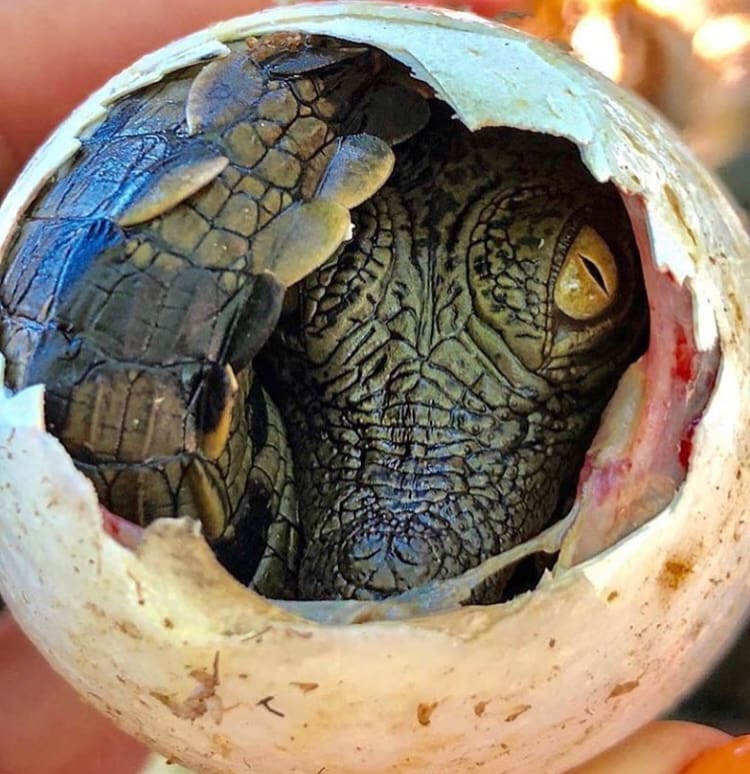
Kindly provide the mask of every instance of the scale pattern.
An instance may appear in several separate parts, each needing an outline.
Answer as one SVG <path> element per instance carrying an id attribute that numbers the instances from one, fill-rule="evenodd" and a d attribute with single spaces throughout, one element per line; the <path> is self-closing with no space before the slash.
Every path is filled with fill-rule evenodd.
<path id="1" fill-rule="evenodd" d="M 220 560 L 238 579 L 272 598 L 383 598 L 432 580 L 453 576 L 541 530 L 563 507 L 602 408 L 624 366 L 637 349 L 646 312 L 636 304 L 637 254 L 623 206 L 613 190 L 592 180 L 567 142 L 506 130 L 486 130 L 471 136 L 400 67 L 372 49 L 286 33 L 233 44 L 227 57 L 195 65 L 119 100 L 32 204 L 0 269 L 0 339 L 10 388 L 45 383 L 47 427 L 59 437 L 109 509 L 142 525 L 167 515 L 199 519 Z M 590 319 L 571 319 L 555 304 L 562 292 L 568 310 L 584 308 L 570 296 L 586 271 L 569 254 L 598 239 L 611 247 L 618 281 L 594 268 L 600 310 Z"/>
<path id="2" fill-rule="evenodd" d="M 398 149 L 396 171 L 386 186 L 356 211 L 356 239 L 301 285 L 297 310 L 285 316 L 265 356 L 264 378 L 284 417 L 294 455 L 304 544 L 299 593 L 302 598 L 384 598 L 437 579 L 452 577 L 540 532 L 560 512 L 571 492 L 599 417 L 626 362 L 634 356 L 644 312 L 633 305 L 637 254 L 623 206 L 614 189 L 594 182 L 568 143 L 512 130 L 487 130 L 475 135 L 458 127 L 447 112 L 436 108 L 431 126 Z M 592 225 L 605 236 L 619 262 L 620 294 L 605 314 L 585 323 L 568 319 L 554 307 L 554 287 L 576 234 Z"/>

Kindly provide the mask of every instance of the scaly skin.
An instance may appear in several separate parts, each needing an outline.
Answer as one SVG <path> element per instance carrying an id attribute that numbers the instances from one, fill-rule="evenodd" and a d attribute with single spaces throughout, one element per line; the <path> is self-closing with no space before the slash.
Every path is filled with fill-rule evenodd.
<path id="1" fill-rule="evenodd" d="M 316 45 L 302 46 L 295 36 L 270 36 L 248 45 L 235 43 L 231 56 L 183 71 L 157 85 L 121 99 L 82 145 L 80 153 L 32 206 L 5 261 L 0 291 L 0 345 L 7 359 L 7 382 L 14 390 L 38 381 L 47 384 L 46 421 L 95 485 L 102 503 L 118 514 L 145 525 L 161 515 L 199 517 L 223 558 L 247 582 L 254 577 L 266 594 L 284 594 L 296 560 L 297 528 L 289 456 L 275 408 L 264 398 L 261 385 L 252 385 L 251 361 L 277 320 L 290 268 L 320 265 L 338 246 L 349 228 L 346 208 L 318 195 L 322 177 L 338 151 L 337 137 L 360 130 L 368 117 L 361 101 L 381 63 L 366 50 Z M 302 230 L 306 252 L 297 254 L 294 236 Z M 230 421 L 227 439 L 220 427 L 222 419 Z M 183 188 L 198 177 L 198 192 Z M 238 386 L 232 385 L 227 366 L 237 375 Z M 313 201 L 317 207 L 299 210 L 299 204 Z"/>
<path id="2" fill-rule="evenodd" d="M 296 312 L 287 315 L 266 351 L 264 376 L 286 422 L 295 465 L 304 546 L 299 591 L 301 598 L 383 598 L 435 579 L 453 577 L 542 530 L 571 491 L 601 410 L 624 366 L 638 347 L 644 309 L 633 305 L 637 254 L 623 205 L 614 189 L 597 184 L 584 170 L 572 145 L 511 130 L 488 130 L 473 136 L 439 109 L 429 128 L 397 150 L 396 170 L 388 184 L 356 212 L 356 239 L 301 285 Z M 569 320 L 555 307 L 553 288 L 566 253 L 578 231 L 588 224 L 604 235 L 618 261 L 619 292 L 606 312 L 585 323 Z"/>
<path id="3" fill-rule="evenodd" d="M 617 194 L 591 180 L 567 143 L 496 129 L 472 137 L 434 104 L 432 124 L 423 87 L 405 83 L 404 70 L 365 48 L 280 34 L 233 45 L 229 57 L 189 68 L 119 101 L 32 205 L 3 264 L 0 280 L 0 339 L 11 389 L 42 381 L 47 385 L 46 419 L 111 510 L 144 525 L 163 515 L 199 518 L 219 558 L 237 578 L 271 597 L 385 597 L 432 579 L 453 576 L 545 527 L 569 493 L 586 444 L 619 372 L 636 349 L 643 311 L 634 306 L 636 250 Z M 567 251 L 589 251 L 574 240 L 588 228 L 601 235 L 613 253 L 620 282 L 612 284 L 605 260 L 597 275 L 599 312 L 573 320 L 582 302 L 573 289 L 588 269 L 564 270 Z M 354 213 L 355 239 L 346 246 L 348 211 L 365 201 Z M 253 362 L 278 322 L 283 302 L 287 312 L 278 333 Z M 379 194 L 394 162 L 389 145 L 398 145 L 397 171 Z M 286 287 L 310 275 L 285 298 Z"/>

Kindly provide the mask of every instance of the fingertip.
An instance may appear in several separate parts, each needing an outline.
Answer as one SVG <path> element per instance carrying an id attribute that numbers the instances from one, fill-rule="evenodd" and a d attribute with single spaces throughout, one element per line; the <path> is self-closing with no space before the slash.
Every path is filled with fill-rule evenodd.
<path id="1" fill-rule="evenodd" d="M 646 726 L 635 734 L 602 754 L 594 760 L 573 770 L 569 774 L 659 774 L 679 774 L 704 751 L 718 747 L 731 739 L 729 735 L 717 729 L 697 724 L 679 721 L 659 721 Z M 715 774 L 711 769 L 697 774 Z"/>
<path id="2" fill-rule="evenodd" d="M 740 736 L 703 752 L 685 768 L 681 774 L 748 774 L 750 770 L 750 735 Z"/>

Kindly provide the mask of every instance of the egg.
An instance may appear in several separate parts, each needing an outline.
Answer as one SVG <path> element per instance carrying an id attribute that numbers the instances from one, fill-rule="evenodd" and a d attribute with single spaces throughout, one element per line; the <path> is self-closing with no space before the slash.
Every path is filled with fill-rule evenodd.
<path id="1" fill-rule="evenodd" d="M 585 761 L 658 715 L 689 690 L 731 642 L 748 608 L 750 533 L 745 524 L 750 492 L 749 346 L 750 241 L 731 202 L 668 126 L 643 102 L 545 42 L 465 13 L 390 4 L 337 2 L 280 7 L 220 24 L 168 45 L 118 75 L 81 105 L 39 149 L 0 207 L 0 254 L 7 249 L 28 206 L 78 147 L 78 137 L 104 117 L 118 99 L 181 69 L 227 55 L 227 43 L 261 34 L 287 31 L 328 36 L 378 49 L 404 65 L 472 131 L 499 125 L 565 138 L 576 145 L 591 175 L 616 186 L 626 206 L 640 252 L 650 312 L 649 350 L 625 372 L 585 460 L 571 515 L 531 544 L 474 571 L 491 572 L 526 551 L 546 550 L 557 558 L 532 590 L 491 606 L 466 604 L 461 578 L 424 606 L 418 593 L 405 602 L 276 603 L 239 585 L 218 563 L 194 520 L 161 518 L 142 530 L 106 512 L 58 440 L 45 431 L 43 384 L 0 396 L 0 589 L 15 618 L 49 661 L 85 698 L 126 730 L 171 760 L 207 774 L 249 771 L 301 773 L 474 771 L 561 772 Z"/>

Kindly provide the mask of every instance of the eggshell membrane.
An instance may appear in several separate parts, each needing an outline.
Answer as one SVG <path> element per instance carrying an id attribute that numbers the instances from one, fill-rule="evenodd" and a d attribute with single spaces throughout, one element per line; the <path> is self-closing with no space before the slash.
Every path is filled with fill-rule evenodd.
<path id="1" fill-rule="evenodd" d="M 195 525 L 183 520 L 156 521 L 136 549 L 127 549 L 105 532 L 93 488 L 76 470 L 60 444 L 43 430 L 41 387 L 0 398 L 0 588 L 15 617 L 49 660 L 85 697 L 128 730 L 170 758 L 204 772 L 465 772 L 482 765 L 503 772 L 561 772 L 609 746 L 669 706 L 698 679 L 728 643 L 744 616 L 750 580 L 750 532 L 745 527 L 750 471 L 747 464 L 750 417 L 747 334 L 750 244 L 739 219 L 709 175 L 697 165 L 676 136 L 641 102 L 548 45 L 463 13 L 362 3 L 283 7 L 219 25 L 157 51 L 114 79 L 73 114 L 37 153 L 0 210 L 0 245 L 6 243 L 25 207 L 47 178 L 77 148 L 77 138 L 115 99 L 177 68 L 225 52 L 224 41 L 282 29 L 331 35 L 376 46 L 402 61 L 449 103 L 470 129 L 499 123 L 564 136 L 577 143 L 592 174 L 643 200 L 654 264 L 692 292 L 695 342 L 703 350 L 718 345 L 722 361 L 710 403 L 695 431 L 687 478 L 669 507 L 617 545 L 583 564 L 553 572 L 535 590 L 503 605 L 464 608 L 405 621 L 375 621 L 354 625 L 322 625 L 291 615 L 240 586 L 218 565 Z"/>

